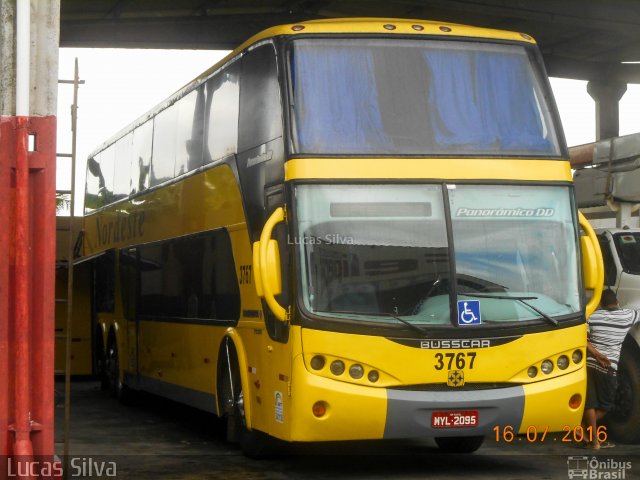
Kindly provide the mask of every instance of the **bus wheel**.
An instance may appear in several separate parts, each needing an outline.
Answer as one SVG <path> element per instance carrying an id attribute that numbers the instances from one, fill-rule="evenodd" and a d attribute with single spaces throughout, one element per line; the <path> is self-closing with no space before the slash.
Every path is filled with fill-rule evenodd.
<path id="1" fill-rule="evenodd" d="M 484 440 L 484 436 L 470 436 L 468 437 L 436 437 L 435 440 L 441 451 L 448 453 L 472 453 L 479 449 Z"/>
<path id="2" fill-rule="evenodd" d="M 119 357 L 116 339 L 112 337 L 106 352 L 105 364 L 106 376 L 108 379 L 108 384 L 112 394 L 122 403 L 126 405 L 134 403 L 134 392 L 129 388 L 120 380 L 119 367 Z"/>
<path id="3" fill-rule="evenodd" d="M 247 430 L 244 405 L 245 400 L 235 348 L 231 339 L 226 339 L 222 351 L 221 367 L 219 372 L 221 380 L 219 387 L 220 397 L 220 408 L 221 416 L 226 417 L 227 423 L 227 441 L 231 443 L 239 443 L 245 455 L 251 458 L 264 458 L 271 455 L 271 437 L 256 430 Z"/>
<path id="4" fill-rule="evenodd" d="M 608 433 L 614 438 L 624 443 L 633 443 L 640 440 L 640 431 L 638 427 L 640 423 L 640 356 L 635 348 L 626 343 L 620 359 L 617 378 L 618 384 L 614 409 L 605 419 L 608 429 Z"/>

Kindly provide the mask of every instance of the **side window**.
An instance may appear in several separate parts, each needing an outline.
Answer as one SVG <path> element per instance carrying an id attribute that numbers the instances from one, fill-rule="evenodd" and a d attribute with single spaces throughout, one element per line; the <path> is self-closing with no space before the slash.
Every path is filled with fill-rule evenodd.
<path id="1" fill-rule="evenodd" d="M 97 313 L 113 313 L 115 308 L 115 254 L 112 249 L 95 260 L 94 277 L 94 284 L 95 288 L 94 293 L 95 305 Z"/>
<path id="2" fill-rule="evenodd" d="M 87 161 L 86 182 L 85 186 L 84 213 L 86 214 L 90 213 L 101 206 L 101 200 L 99 196 L 101 187 L 104 183 L 104 176 L 102 172 L 101 166 L 98 162 L 95 157 L 91 157 Z"/>
<path id="3" fill-rule="evenodd" d="M 114 181 L 113 200 L 115 201 L 127 197 L 130 192 L 130 185 L 131 161 L 133 153 L 133 146 L 132 142 L 133 138 L 133 134 L 129 133 L 115 143 L 115 164 Z"/>
<path id="4" fill-rule="evenodd" d="M 140 278 L 140 295 L 138 305 L 138 313 L 144 317 L 191 319 L 206 319 L 238 322 L 240 312 L 240 301 L 238 285 L 229 236 L 225 229 L 204 233 L 139 247 L 138 267 Z"/>
<path id="5" fill-rule="evenodd" d="M 147 189 L 149 185 L 150 170 L 152 150 L 153 130 L 153 121 L 148 121 L 134 130 L 133 135 L 133 154 L 131 166 L 131 194 L 137 193 Z"/>
<path id="6" fill-rule="evenodd" d="M 153 153 L 151 165 L 151 170 L 150 187 L 155 186 L 173 178 L 174 174 L 176 147 L 176 125 L 178 113 L 177 103 L 160 112 L 154 119 L 153 144 Z"/>
<path id="7" fill-rule="evenodd" d="M 206 85 L 208 108 L 205 163 L 212 162 L 226 157 L 235 153 L 237 144 L 239 107 L 239 62 L 236 62 L 209 80 Z"/>
<path id="8" fill-rule="evenodd" d="M 614 286 L 616 282 L 617 276 L 617 271 L 615 261 L 611 250 L 611 246 L 608 239 L 604 234 L 598 237 L 603 257 L 605 278 L 604 282 L 606 286 Z"/>
<path id="9" fill-rule="evenodd" d="M 272 140 L 282 135 L 282 120 L 280 94 L 278 82 L 275 52 L 273 45 L 265 45 L 248 52 L 242 60 L 242 72 L 240 84 L 240 109 L 238 151 L 242 152 Z"/>
<path id="10" fill-rule="evenodd" d="M 202 166 L 203 160 L 203 154 L 204 106 L 205 102 L 204 95 L 204 88 L 202 87 L 181 98 L 176 104 L 178 111 L 176 128 L 175 163 L 174 176 L 178 176 L 198 168 Z"/>
<path id="11" fill-rule="evenodd" d="M 138 247 L 139 255 L 137 265 L 139 276 L 140 285 L 139 290 L 139 300 L 137 306 L 137 313 L 141 316 L 162 316 L 163 312 L 162 298 L 163 292 L 163 271 L 162 244 L 152 244 Z"/>
<path id="12" fill-rule="evenodd" d="M 86 192 L 88 196 L 85 200 L 85 211 L 89 212 L 113 202 L 115 158 L 114 146 L 112 145 L 88 160 L 87 177 L 87 185 Z"/>
<path id="13" fill-rule="evenodd" d="M 137 253 L 136 248 L 129 248 L 120 251 L 119 263 L 121 295 L 124 315 L 128 320 L 135 320 L 137 289 Z"/>

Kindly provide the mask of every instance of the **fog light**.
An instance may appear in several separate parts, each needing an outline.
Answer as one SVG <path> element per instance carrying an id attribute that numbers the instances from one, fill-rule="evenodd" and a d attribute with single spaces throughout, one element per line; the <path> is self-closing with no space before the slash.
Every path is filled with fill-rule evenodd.
<path id="1" fill-rule="evenodd" d="M 573 409 L 575 409 L 579 408 L 582 402 L 582 398 L 580 394 L 575 394 L 570 398 L 569 403 L 569 407 Z"/>
<path id="2" fill-rule="evenodd" d="M 373 383 L 377 382 L 379 379 L 379 372 L 375 371 L 376 370 L 371 370 L 368 374 L 368 380 Z"/>
<path id="3" fill-rule="evenodd" d="M 335 375 L 337 376 L 342 375 L 343 372 L 344 374 L 345 369 L 345 365 L 342 361 L 338 360 L 336 360 L 331 363 L 330 368 L 331 372 Z"/>
<path id="4" fill-rule="evenodd" d="M 327 404 L 323 401 L 318 401 L 313 405 L 312 410 L 314 416 L 318 418 L 322 417 L 326 414 L 327 410 Z"/>
<path id="5" fill-rule="evenodd" d="M 527 371 L 529 377 L 532 378 L 533 378 L 538 374 L 538 370 L 535 366 L 531 366 L 530 368 L 529 366 L 528 373 Z"/>
<path id="6" fill-rule="evenodd" d="M 541 367 L 542 372 L 546 374 L 550 374 L 553 370 L 554 366 L 552 361 L 547 359 L 542 362 Z"/>
<path id="7" fill-rule="evenodd" d="M 355 364 L 350 367 L 349 372 L 350 376 L 355 379 L 359 379 L 363 377 L 364 373 L 364 368 L 359 364 Z"/>
<path id="8" fill-rule="evenodd" d="M 572 355 L 572 358 L 573 362 L 577 364 L 581 362 L 583 358 L 583 354 L 581 350 L 575 350 Z"/>
<path id="9" fill-rule="evenodd" d="M 325 365 L 325 359 L 323 356 L 317 355 L 312 358 L 310 363 L 311 367 L 315 370 L 321 370 Z"/>
<path id="10" fill-rule="evenodd" d="M 557 365 L 559 369 L 564 370 L 569 367 L 569 360 L 567 356 L 565 355 L 563 355 L 559 357 L 557 361 Z"/>

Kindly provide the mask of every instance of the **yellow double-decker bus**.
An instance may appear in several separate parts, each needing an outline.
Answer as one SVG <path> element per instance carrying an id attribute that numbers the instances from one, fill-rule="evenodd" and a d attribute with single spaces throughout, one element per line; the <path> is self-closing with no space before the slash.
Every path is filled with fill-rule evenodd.
<path id="1" fill-rule="evenodd" d="M 524 34 L 415 20 L 352 19 L 315 21 L 271 28 L 256 36 L 100 147 L 89 159 L 86 186 L 84 256 L 93 263 L 93 305 L 97 359 L 107 381 L 120 398 L 142 389 L 227 417 L 229 440 L 240 442 L 247 453 L 258 455 L 273 437 L 292 442 L 433 437 L 444 451 L 472 452 L 486 435 L 525 432 L 531 427 L 557 432 L 580 424 L 585 392 L 586 317 L 599 302 L 602 278 L 598 244 L 589 225 L 577 215 L 566 146 L 542 61 L 533 39 Z M 595 290 L 588 303 L 584 288 Z"/>

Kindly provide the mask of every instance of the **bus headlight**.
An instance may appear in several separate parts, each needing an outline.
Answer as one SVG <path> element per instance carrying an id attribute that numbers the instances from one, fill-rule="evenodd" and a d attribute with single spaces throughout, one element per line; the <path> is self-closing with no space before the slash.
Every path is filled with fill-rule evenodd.
<path id="1" fill-rule="evenodd" d="M 541 371 L 546 374 L 550 374 L 553 370 L 554 366 L 552 361 L 547 359 L 542 362 L 541 367 Z"/>
<path id="2" fill-rule="evenodd" d="M 364 373 L 364 368 L 359 364 L 355 364 L 350 367 L 349 372 L 350 376 L 355 379 L 359 379 L 363 377 Z"/>
<path id="3" fill-rule="evenodd" d="M 565 355 L 561 355 L 557 360 L 557 365 L 560 370 L 565 370 L 569 365 L 569 358 Z"/>
<path id="4" fill-rule="evenodd" d="M 368 374 L 368 380 L 373 383 L 377 382 L 379 379 L 379 372 L 375 370 L 371 370 Z"/>
<path id="5" fill-rule="evenodd" d="M 537 374 L 538 373 L 538 369 L 534 366 L 530 366 L 527 372 L 527 373 L 530 378 L 534 378 Z"/>
<path id="6" fill-rule="evenodd" d="M 311 367 L 315 370 L 321 370 L 325 365 L 325 358 L 320 355 L 316 355 L 311 359 L 310 363 Z"/>
<path id="7" fill-rule="evenodd" d="M 340 360 L 336 360 L 331 363 L 330 367 L 331 373 L 332 373 L 337 376 L 341 375 L 344 373 L 345 369 L 345 363 Z"/>
<path id="8" fill-rule="evenodd" d="M 583 354 L 581 350 L 575 350 L 572 355 L 572 361 L 576 364 L 580 363 L 581 362 L 583 358 Z"/>

